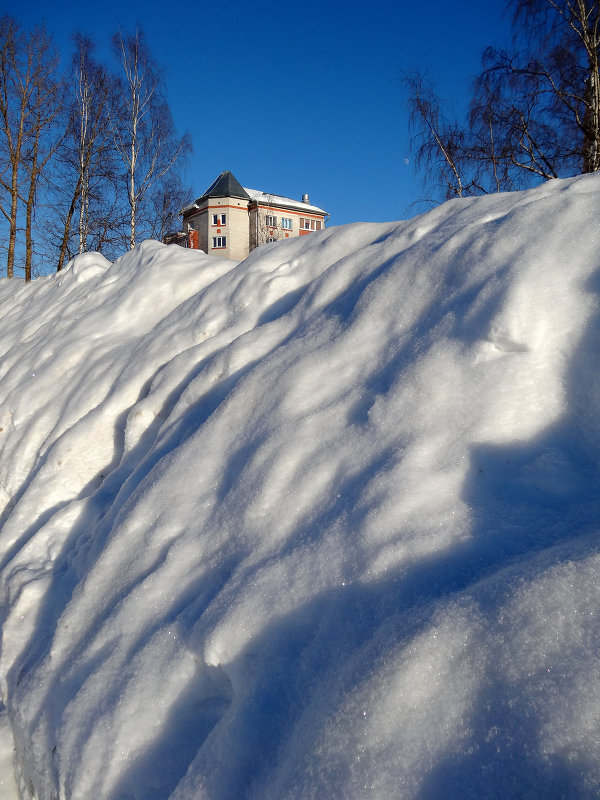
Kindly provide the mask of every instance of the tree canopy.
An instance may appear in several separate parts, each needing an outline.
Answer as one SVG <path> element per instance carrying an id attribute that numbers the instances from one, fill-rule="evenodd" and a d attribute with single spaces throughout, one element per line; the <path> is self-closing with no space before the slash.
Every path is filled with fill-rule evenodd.
<path id="1" fill-rule="evenodd" d="M 422 170 L 431 200 L 521 188 L 535 181 L 600 170 L 600 3 L 589 0 L 509 0 L 508 10 L 512 13 L 513 41 L 511 50 L 488 47 L 482 55 L 482 68 L 474 83 L 467 119 L 463 122 L 450 119 L 444 114 L 443 105 L 432 84 L 419 72 L 407 76 L 413 149 L 418 169 Z"/>

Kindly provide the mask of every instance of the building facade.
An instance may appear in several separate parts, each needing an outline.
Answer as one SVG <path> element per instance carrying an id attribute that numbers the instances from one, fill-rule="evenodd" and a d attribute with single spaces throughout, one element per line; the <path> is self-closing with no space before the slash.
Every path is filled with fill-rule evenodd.
<path id="1" fill-rule="evenodd" d="M 166 238 L 166 243 L 177 243 L 189 247 L 200 249 L 209 254 L 235 260 L 242 260 L 257 246 L 283 239 L 305 235 L 311 232 L 323 229 L 328 215 L 323 209 L 310 205 L 308 195 L 304 195 L 301 201 L 244 188 L 230 171 L 222 172 L 201 197 L 183 209 L 183 231 Z"/>

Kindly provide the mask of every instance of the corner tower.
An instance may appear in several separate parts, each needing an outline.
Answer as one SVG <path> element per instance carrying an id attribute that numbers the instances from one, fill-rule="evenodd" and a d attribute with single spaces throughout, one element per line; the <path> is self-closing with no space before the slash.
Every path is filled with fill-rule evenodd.
<path id="1" fill-rule="evenodd" d="M 198 231 L 198 247 L 208 254 L 236 260 L 243 260 L 249 254 L 249 231 L 248 206 L 251 198 L 230 171 L 223 171 L 199 199 L 183 210 L 184 232 Z"/>

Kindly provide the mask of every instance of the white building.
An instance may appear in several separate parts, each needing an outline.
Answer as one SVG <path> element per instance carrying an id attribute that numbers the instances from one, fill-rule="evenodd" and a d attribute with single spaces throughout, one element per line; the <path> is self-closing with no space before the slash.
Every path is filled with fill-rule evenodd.
<path id="1" fill-rule="evenodd" d="M 183 233 L 164 239 L 168 242 L 177 242 L 186 246 L 200 249 L 209 254 L 242 261 L 256 246 L 277 240 L 304 235 L 324 228 L 328 213 L 323 209 L 310 205 L 307 194 L 299 201 L 242 187 L 230 171 L 224 171 L 199 199 L 183 209 Z"/>

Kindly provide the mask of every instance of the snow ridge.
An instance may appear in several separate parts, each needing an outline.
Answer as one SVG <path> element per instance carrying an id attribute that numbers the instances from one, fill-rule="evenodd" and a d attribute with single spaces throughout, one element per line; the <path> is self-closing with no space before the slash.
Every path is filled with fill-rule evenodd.
<path id="1" fill-rule="evenodd" d="M 240 264 L 149 241 L 111 264 L 96 253 L 79 256 L 60 274 L 27 285 L 0 281 L 0 497 L 1 721 L 13 730 L 19 797 L 43 800 L 95 798 L 157 800 L 324 797 L 365 798 L 597 797 L 600 792 L 598 478 L 600 443 L 599 314 L 600 263 L 595 223 L 600 210 L 600 181 L 596 175 L 548 183 L 533 191 L 450 202 L 409 222 L 350 225 L 259 248 Z"/>

